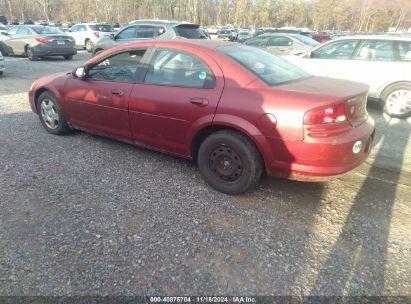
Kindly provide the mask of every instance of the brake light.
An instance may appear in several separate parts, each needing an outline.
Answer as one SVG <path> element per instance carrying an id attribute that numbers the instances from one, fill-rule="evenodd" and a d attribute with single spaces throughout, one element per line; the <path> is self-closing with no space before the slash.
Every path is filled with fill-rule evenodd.
<path id="1" fill-rule="evenodd" d="M 93 32 L 94 36 L 97 38 L 101 37 L 100 36 L 99 32 Z"/>
<path id="2" fill-rule="evenodd" d="M 305 113 L 304 118 L 304 124 L 308 125 L 323 124 L 327 124 L 343 122 L 347 120 L 345 106 L 344 102 L 339 104 L 332 105 L 316 108 Z"/>
<path id="3" fill-rule="evenodd" d="M 39 37 L 34 39 L 40 43 L 45 44 L 51 43 L 50 42 L 50 41 L 44 38 Z"/>

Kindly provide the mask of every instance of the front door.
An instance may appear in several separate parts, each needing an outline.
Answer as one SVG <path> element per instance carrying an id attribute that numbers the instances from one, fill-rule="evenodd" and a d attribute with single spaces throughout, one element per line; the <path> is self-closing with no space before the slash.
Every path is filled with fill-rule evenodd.
<path id="1" fill-rule="evenodd" d="M 146 49 L 137 49 L 122 52 L 103 59 L 88 70 L 86 78 L 84 80 L 69 78 L 66 84 L 64 109 L 69 122 L 73 125 L 93 132 L 123 140 L 132 142 L 133 138 L 130 129 L 128 113 L 129 97 L 135 83 L 138 79 L 140 71 L 139 65 L 146 52 Z"/>
<path id="2" fill-rule="evenodd" d="M 223 75 L 220 68 L 211 58 L 199 57 L 188 52 L 172 49 L 161 48 L 156 50 L 151 61 L 144 83 L 135 85 L 130 97 L 130 122 L 136 143 L 145 145 L 180 155 L 189 156 L 190 131 L 197 125 L 212 122 L 224 85 Z"/>

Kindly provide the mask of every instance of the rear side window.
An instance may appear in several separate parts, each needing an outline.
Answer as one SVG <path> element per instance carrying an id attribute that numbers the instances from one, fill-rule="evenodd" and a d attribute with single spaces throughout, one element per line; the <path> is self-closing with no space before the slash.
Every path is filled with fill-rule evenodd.
<path id="1" fill-rule="evenodd" d="M 197 88 L 215 88 L 215 79 L 214 75 L 207 65 L 202 60 L 195 56 L 181 51 L 170 49 L 158 49 L 154 55 L 148 72 L 145 79 L 145 83 L 171 86 Z"/>
<path id="2" fill-rule="evenodd" d="M 247 41 L 246 44 L 251 46 L 264 47 L 266 46 L 269 38 L 267 37 L 258 37 Z"/>
<path id="3" fill-rule="evenodd" d="M 272 37 L 268 43 L 268 46 L 278 47 L 285 46 L 291 46 L 293 45 L 293 41 L 290 39 L 286 37 Z"/>
<path id="4" fill-rule="evenodd" d="M 393 43 L 394 42 L 390 41 L 366 40 L 364 40 L 359 49 L 354 57 L 354 59 L 374 61 L 394 61 Z"/>
<path id="5" fill-rule="evenodd" d="M 338 41 L 330 43 L 312 52 L 312 58 L 331 59 L 339 59 L 346 60 L 351 59 L 353 53 L 356 47 L 358 40 L 345 40 L 341 41 Z"/>
<path id="6" fill-rule="evenodd" d="M 160 35 L 165 32 L 164 28 L 160 27 L 152 26 L 139 26 L 137 30 L 137 38 L 147 39 L 152 38 L 154 38 Z"/>
<path id="7" fill-rule="evenodd" d="M 19 27 L 17 31 L 17 35 L 29 35 L 31 34 L 29 30 L 25 27 Z"/>
<path id="8" fill-rule="evenodd" d="M 98 24 L 96 25 L 89 25 L 89 26 L 93 31 L 106 32 L 112 32 L 113 30 L 111 25 L 103 24 Z"/>
<path id="9" fill-rule="evenodd" d="M 202 31 L 198 25 L 190 24 L 180 24 L 182 25 L 175 26 L 174 29 L 176 33 L 177 36 L 183 37 L 189 39 L 205 39 L 207 38 L 203 31 Z"/>
<path id="10" fill-rule="evenodd" d="M 88 72 L 88 79 L 96 80 L 101 81 L 120 82 L 125 83 L 135 83 L 137 75 L 137 70 L 142 59 L 146 51 L 144 48 L 139 50 L 134 50 L 120 53 L 107 58 L 101 62 L 91 68 Z"/>
<path id="11" fill-rule="evenodd" d="M 411 62 L 411 42 L 398 42 L 399 53 L 399 57 L 400 61 L 407 61 Z"/>

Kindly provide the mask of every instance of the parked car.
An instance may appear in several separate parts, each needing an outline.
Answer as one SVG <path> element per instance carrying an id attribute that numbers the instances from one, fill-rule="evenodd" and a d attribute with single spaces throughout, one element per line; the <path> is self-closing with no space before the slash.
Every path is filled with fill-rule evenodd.
<path id="1" fill-rule="evenodd" d="M 319 42 L 320 43 L 324 43 L 329 41 L 332 40 L 332 36 L 331 34 L 323 33 L 311 33 L 311 38 Z"/>
<path id="2" fill-rule="evenodd" d="M 0 50 L 0 76 L 2 76 L 5 70 L 5 61 L 3 56 Z"/>
<path id="3" fill-rule="evenodd" d="M 16 19 L 12 19 L 9 23 L 9 25 L 19 25 L 19 21 Z"/>
<path id="4" fill-rule="evenodd" d="M 232 35 L 233 30 L 229 29 L 223 29 L 218 32 L 218 39 L 223 40 L 232 40 L 233 34 Z"/>
<path id="5" fill-rule="evenodd" d="M 235 40 L 240 43 L 245 41 L 252 37 L 252 35 L 250 31 L 248 30 L 239 30 Z"/>
<path id="6" fill-rule="evenodd" d="M 184 22 L 149 20 L 145 20 L 141 21 L 132 21 L 130 25 L 127 26 L 117 33 L 106 38 L 99 40 L 94 46 L 92 50 L 93 56 L 111 48 L 115 46 L 126 44 L 138 41 L 142 41 L 150 39 L 174 39 L 178 38 L 193 39 L 207 39 L 207 37 L 199 25 Z"/>
<path id="7" fill-rule="evenodd" d="M 374 133 L 374 124 L 367 114 L 365 106 L 368 86 L 360 83 L 311 76 L 288 62 L 263 50 L 235 43 L 207 40 L 151 40 L 116 47 L 97 56 L 72 72 L 48 76 L 34 82 L 29 93 L 30 106 L 38 115 L 45 129 L 52 134 L 64 134 L 73 129 L 83 130 L 197 161 L 202 176 L 214 188 L 227 194 L 237 194 L 251 189 L 258 181 L 264 170 L 269 175 L 276 175 L 299 180 L 315 180 L 344 173 L 360 165 L 368 155 Z"/>
<path id="8" fill-rule="evenodd" d="M 89 52 L 91 52 L 93 47 L 99 39 L 111 37 L 109 36 L 115 33 L 111 25 L 107 24 L 97 23 L 81 23 L 75 25 L 69 30 L 69 34 L 75 39 L 76 45 L 78 47 L 86 49 Z"/>
<path id="9" fill-rule="evenodd" d="M 76 53 L 74 39 L 64 33 L 58 29 L 54 28 L 37 25 L 19 25 L 21 26 L 16 26 L 9 30 L 5 39 L 0 41 L 0 50 L 5 55 L 25 55 L 31 60 L 35 60 L 47 56 L 62 56 L 67 60 L 71 59 Z"/>
<path id="10" fill-rule="evenodd" d="M 314 75 L 325 76 L 362 82 L 370 85 L 370 91 L 368 97 L 379 100 L 383 103 L 385 112 L 389 115 L 393 117 L 405 118 L 411 115 L 411 37 L 399 36 L 377 35 L 371 35 L 361 36 L 347 36 L 338 38 L 320 46 L 298 57 L 294 56 L 286 57 L 286 59 Z"/>
<path id="11" fill-rule="evenodd" d="M 48 26 L 49 25 L 48 21 L 44 20 L 41 20 L 41 22 L 40 20 L 38 24 L 44 26 Z"/>
<path id="12" fill-rule="evenodd" d="M 22 23 L 25 25 L 34 25 L 34 22 L 31 20 L 26 20 Z"/>
<path id="13" fill-rule="evenodd" d="M 279 33 L 275 34 L 265 34 L 259 35 L 244 42 L 244 44 L 257 47 L 266 49 L 272 53 L 278 55 L 299 54 L 304 53 L 312 49 L 320 44 L 320 43 L 308 37 L 302 35 L 296 34 L 288 34 Z"/>

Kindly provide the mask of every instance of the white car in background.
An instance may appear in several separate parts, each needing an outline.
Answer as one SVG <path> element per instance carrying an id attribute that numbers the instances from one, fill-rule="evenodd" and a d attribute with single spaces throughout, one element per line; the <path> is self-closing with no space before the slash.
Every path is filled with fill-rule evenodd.
<path id="1" fill-rule="evenodd" d="M 4 58 L 0 50 L 0 76 L 2 76 L 5 70 L 5 63 Z"/>
<path id="2" fill-rule="evenodd" d="M 360 36 L 347 36 L 332 40 L 313 49 L 299 56 L 282 56 L 287 60 L 313 75 L 351 80 L 366 83 L 370 85 L 369 97 L 384 102 L 384 111 L 392 117 L 405 118 L 411 115 L 411 37 L 383 35 L 362 35 Z"/>
<path id="3" fill-rule="evenodd" d="M 93 46 L 98 40 L 102 38 L 106 38 L 110 37 L 110 35 L 115 33 L 115 32 L 110 24 L 96 23 L 79 23 L 71 27 L 68 33 L 71 36 L 75 39 L 76 45 L 77 47 L 84 48 L 90 53 L 93 47 Z"/>

